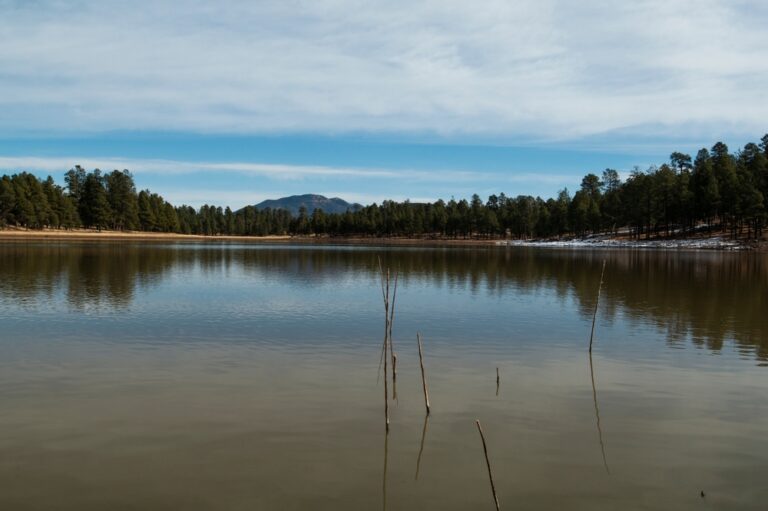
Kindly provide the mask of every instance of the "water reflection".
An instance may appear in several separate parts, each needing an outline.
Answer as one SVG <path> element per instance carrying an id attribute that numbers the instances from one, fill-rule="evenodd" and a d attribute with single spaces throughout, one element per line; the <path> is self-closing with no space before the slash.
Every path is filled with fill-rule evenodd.
<path id="1" fill-rule="evenodd" d="M 502 296 L 510 292 L 548 291 L 560 300 L 573 299 L 583 317 L 590 317 L 595 305 L 595 283 L 599 279 L 602 259 L 608 260 L 599 321 L 611 321 L 623 314 L 630 320 L 650 321 L 665 332 L 670 347 L 689 343 L 719 352 L 730 338 L 741 350 L 754 353 L 760 361 L 768 361 L 768 338 L 764 334 L 768 325 L 765 312 L 768 308 L 768 265 L 764 254 L 747 253 L 624 251 L 564 251 L 511 248 L 439 249 L 339 247 L 323 248 L 249 245 L 158 245 L 134 243 L 59 243 L 41 244 L 7 243 L 0 245 L 0 298 L 19 307 L 35 307 L 64 293 L 68 306 L 77 311 L 93 308 L 128 308 L 136 300 L 138 289 L 160 285 L 171 273 L 196 273 L 209 277 L 225 277 L 235 272 L 248 276 L 268 275 L 297 287 L 375 279 L 379 272 L 379 256 L 384 267 L 397 268 L 404 285 L 416 283 L 446 290 L 469 289 L 473 294 L 486 293 L 490 296 Z"/>
<path id="2" fill-rule="evenodd" d="M 387 485 L 388 463 L 388 457 L 389 449 L 388 445 L 389 439 L 389 429 L 387 428 L 384 435 L 384 462 L 382 476 L 382 507 L 383 511 L 386 511 L 387 507 Z"/>
<path id="3" fill-rule="evenodd" d="M 424 421 L 421 438 L 419 451 L 418 453 L 416 465 L 415 480 L 418 480 L 423 452 L 428 428 L 429 418 L 429 414 L 427 413 L 424 418 Z"/>
<path id="4" fill-rule="evenodd" d="M 607 474 L 610 474 L 606 456 L 600 417 L 595 380 L 593 360 L 591 350 L 588 354 L 589 362 L 590 374 L 592 389 L 592 394 L 595 413 L 597 433 L 604 467 Z"/>
<path id="5" fill-rule="evenodd" d="M 36 245 L 13 244 L 0 246 L 0 295 L 3 299 L 23 305 L 36 306 L 41 300 L 53 298 L 63 292 L 69 305 L 77 310 L 105 307 L 117 309 L 128 307 L 134 299 L 137 289 L 158 283 L 167 272 L 181 262 L 167 250 L 149 250 L 137 245 Z"/>
<path id="6" fill-rule="evenodd" d="M 708 505 L 723 509 L 762 510 L 768 495 L 762 480 L 768 454 L 765 370 L 733 354 L 733 347 L 764 357 L 765 261 L 759 254 L 554 251 L 514 249 L 379 249 L 228 245 L 54 244 L 0 245 L 0 491 L 0 509 L 285 509 L 351 510 L 372 508 L 461 510 L 488 507 L 488 475 L 482 469 L 474 419 L 481 416 L 492 446 L 494 478 L 505 501 L 533 509 L 699 509 L 704 488 Z M 384 362 L 378 256 L 384 267 L 400 268 L 396 326 L 398 400 L 389 434 L 382 425 L 381 388 L 374 375 Z M 584 365 L 602 259 L 607 259 L 593 358 Z M 417 331 L 427 335 L 426 361 L 434 413 L 425 418 L 426 396 Z M 692 341 L 721 355 L 714 357 L 690 348 Z M 505 367 L 505 393 L 500 392 L 500 368 Z M 496 368 L 496 393 L 490 388 Z"/>

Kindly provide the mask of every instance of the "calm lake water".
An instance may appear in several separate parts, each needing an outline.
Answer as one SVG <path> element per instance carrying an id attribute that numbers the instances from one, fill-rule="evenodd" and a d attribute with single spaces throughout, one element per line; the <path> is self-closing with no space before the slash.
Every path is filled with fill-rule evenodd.
<path id="1" fill-rule="evenodd" d="M 494 508 L 480 439 L 473 420 L 483 423 L 501 509 L 567 510 L 768 510 L 768 261 L 765 255 L 749 253 L 553 250 L 496 247 L 470 249 L 278 246 L 232 244 L 0 243 L 0 510 L 461 510 Z M 376 381 L 383 330 L 383 313 L 377 257 L 400 272 L 393 342 L 398 356 L 397 401 L 391 405 L 391 430 L 385 436 L 382 382 Z M 422 332 L 432 413 L 425 421 L 415 333 Z M 587 346 L 603 258 L 607 261 L 590 368 Z"/>

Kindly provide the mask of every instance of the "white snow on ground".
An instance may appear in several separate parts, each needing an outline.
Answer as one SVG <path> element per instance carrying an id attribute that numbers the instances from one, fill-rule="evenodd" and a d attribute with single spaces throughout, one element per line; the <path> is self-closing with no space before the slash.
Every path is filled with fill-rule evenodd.
<path id="1" fill-rule="evenodd" d="M 499 241 L 496 245 L 506 246 L 546 247 L 557 248 L 636 248 L 659 249 L 704 249 L 727 250 L 741 250 L 747 248 L 739 242 L 719 237 L 692 239 L 658 240 L 618 240 L 603 236 L 591 236 L 584 238 L 578 238 L 563 240 L 515 240 Z"/>

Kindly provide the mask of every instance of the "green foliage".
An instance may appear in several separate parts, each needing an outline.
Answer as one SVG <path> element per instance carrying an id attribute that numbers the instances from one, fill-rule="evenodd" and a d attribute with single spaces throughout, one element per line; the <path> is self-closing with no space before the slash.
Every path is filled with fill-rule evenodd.
<path id="1" fill-rule="evenodd" d="M 621 187 L 621 181 L 618 172 L 613 169 L 606 169 L 603 173 L 603 183 L 604 193 L 601 205 L 602 225 L 609 230 L 614 231 L 621 220 L 623 213 L 623 209 Z"/>
<path id="2" fill-rule="evenodd" d="M 101 174 L 100 170 L 97 169 L 87 175 L 83 185 L 79 203 L 80 203 L 80 216 L 84 226 L 96 228 L 100 230 L 109 226 L 112 217 L 112 213 L 108 199 L 107 192 L 104 184 L 105 180 Z"/>
<path id="3" fill-rule="evenodd" d="M 140 226 L 138 211 L 138 199 L 133 178 L 130 172 L 126 170 L 121 171 L 115 170 L 105 177 L 107 194 L 107 198 L 111 212 L 111 225 L 114 230 L 134 230 Z"/>
<path id="4" fill-rule="evenodd" d="M 14 187 L 10 176 L 4 175 L 0 180 L 0 227 L 1 227 L 10 223 L 15 223 L 12 213 L 16 206 L 16 196 Z"/>
<path id="5" fill-rule="evenodd" d="M 695 217 L 710 222 L 717 215 L 720 205 L 720 191 L 717 179 L 715 175 L 711 157 L 709 153 L 706 149 L 700 149 L 695 160 L 692 178 L 692 186 L 695 204 Z"/>
<path id="6" fill-rule="evenodd" d="M 80 201 L 86 178 L 86 171 L 80 166 L 78 165 L 71 169 L 65 174 L 65 183 L 66 183 L 69 196 L 77 203 Z"/>
<path id="7" fill-rule="evenodd" d="M 690 172 L 692 168 L 692 161 L 690 155 L 678 152 L 673 152 L 670 156 L 670 163 L 673 168 L 679 173 Z"/>

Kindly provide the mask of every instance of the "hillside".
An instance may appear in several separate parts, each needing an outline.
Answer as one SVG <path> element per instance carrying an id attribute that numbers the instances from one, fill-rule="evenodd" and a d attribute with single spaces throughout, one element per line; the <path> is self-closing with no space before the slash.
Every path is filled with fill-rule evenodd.
<path id="1" fill-rule="evenodd" d="M 336 197 L 330 198 L 321 195 L 311 194 L 304 194 L 263 201 L 254 206 L 260 210 L 269 208 L 274 209 L 283 209 L 288 211 L 294 216 L 298 216 L 300 207 L 304 206 L 309 215 L 316 209 L 321 209 L 326 213 L 344 213 L 349 209 L 356 211 L 363 207 L 359 204 L 351 204 L 342 199 Z"/>

